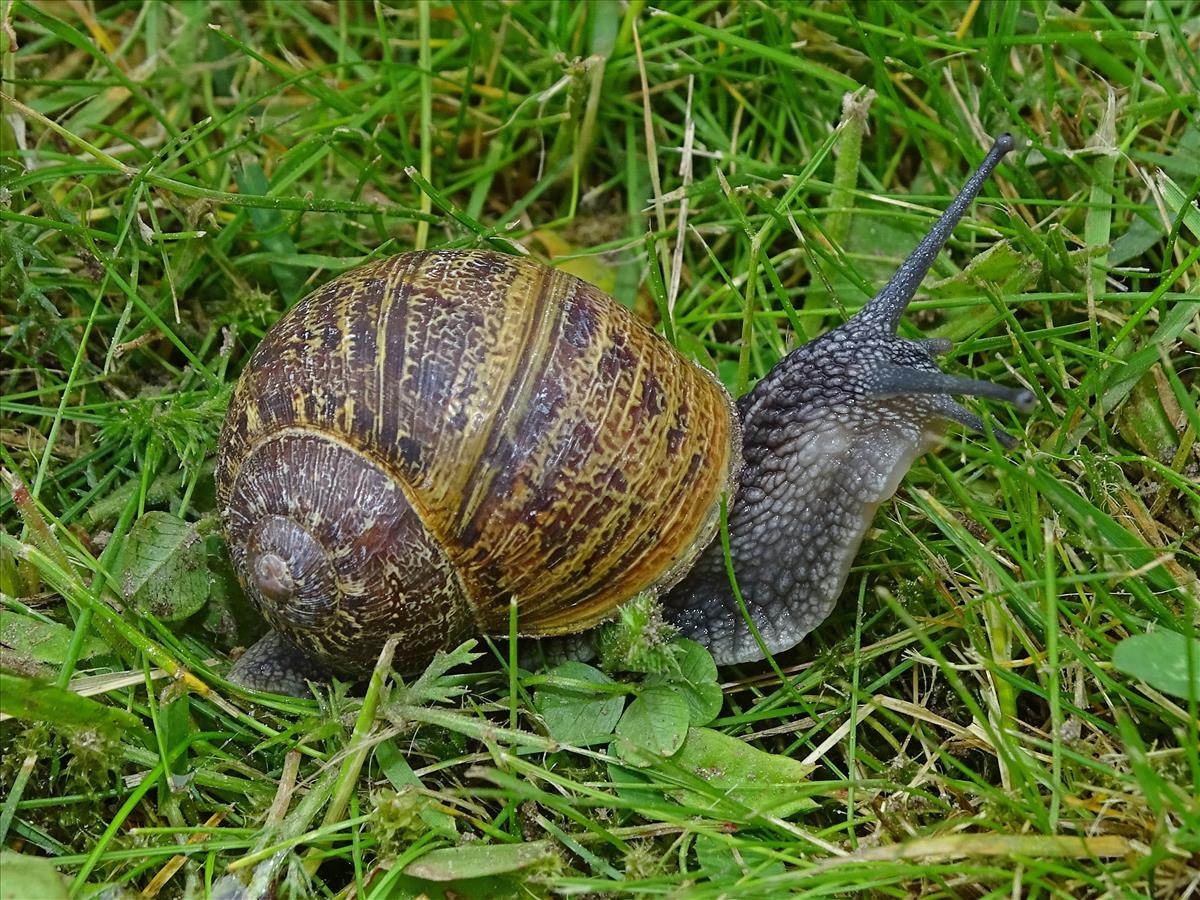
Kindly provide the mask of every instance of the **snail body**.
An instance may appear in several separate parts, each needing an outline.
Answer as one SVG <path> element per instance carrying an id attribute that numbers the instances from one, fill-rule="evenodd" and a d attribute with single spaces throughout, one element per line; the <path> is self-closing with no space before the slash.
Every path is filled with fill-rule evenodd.
<path id="1" fill-rule="evenodd" d="M 581 631 L 605 619 L 617 604 L 646 589 L 660 595 L 668 619 L 710 648 L 719 664 L 749 661 L 794 645 L 829 614 L 874 511 L 951 419 L 981 430 L 981 421 L 950 398 L 952 394 L 984 394 L 1024 405 L 1028 393 L 943 374 L 932 360 L 949 342 L 901 340 L 895 333 L 900 316 L 956 222 L 1013 140 L 1005 134 L 927 236 L 879 294 L 844 325 L 789 354 L 735 406 L 718 382 L 594 286 L 523 258 L 479 250 L 404 253 L 348 272 L 302 300 L 277 323 L 254 352 L 232 398 L 217 459 L 218 503 L 234 566 L 249 596 L 276 631 L 239 660 L 232 677 L 249 685 L 298 692 L 313 660 L 328 670 L 354 675 L 369 671 L 388 636 L 401 635 L 396 667 L 417 670 L 437 651 L 478 633 L 507 633 L 512 598 L 522 634 L 551 635 Z M 730 555 L 753 630 L 734 596 L 718 531 L 722 496 L 730 498 Z"/>

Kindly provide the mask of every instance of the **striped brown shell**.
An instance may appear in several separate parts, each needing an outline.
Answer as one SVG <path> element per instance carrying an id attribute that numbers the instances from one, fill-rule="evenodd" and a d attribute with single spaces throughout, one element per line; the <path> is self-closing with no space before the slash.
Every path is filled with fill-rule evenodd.
<path id="1" fill-rule="evenodd" d="M 224 428 L 217 468 L 218 501 L 238 577 L 270 623 L 301 649 L 342 672 L 369 669 L 387 636 L 402 634 L 397 666 L 409 670 L 473 633 L 507 633 L 510 598 L 517 598 L 519 631 L 546 636 L 582 630 L 605 618 L 617 604 L 645 589 L 664 589 L 679 580 L 716 531 L 721 492 L 733 493 L 741 441 L 729 397 L 716 381 L 598 289 L 572 276 L 523 259 L 485 251 L 436 251 L 401 254 L 348 272 L 302 300 L 269 332 L 253 355 L 235 391 Z"/>

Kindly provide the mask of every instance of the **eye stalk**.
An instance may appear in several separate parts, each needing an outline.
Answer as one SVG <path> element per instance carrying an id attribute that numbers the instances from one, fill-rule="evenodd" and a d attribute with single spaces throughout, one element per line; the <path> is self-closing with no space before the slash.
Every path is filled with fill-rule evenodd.
<path id="1" fill-rule="evenodd" d="M 1004 156 L 1016 146 L 1012 134 L 1004 133 L 997 138 L 982 162 L 944 212 L 880 291 L 842 327 L 866 343 L 882 342 L 893 347 L 894 359 L 875 362 L 864 376 L 864 388 L 870 395 L 938 395 L 935 407 L 939 415 L 982 433 L 986 430 L 980 418 L 954 401 L 951 396 L 980 396 L 1005 402 L 1024 412 L 1032 411 L 1037 401 L 1029 390 L 942 373 L 933 365 L 906 359 L 910 348 L 931 357 L 948 352 L 953 346 L 950 340 L 942 338 L 907 341 L 895 337 L 900 319 L 956 225 Z M 1016 445 L 1015 438 L 997 430 L 996 436 L 1007 448 Z"/>
<path id="2" fill-rule="evenodd" d="M 955 198 L 916 247 L 877 294 L 847 322 L 845 327 L 866 332 L 894 335 L 905 310 L 965 211 L 978 195 L 983 185 L 993 172 L 1002 158 L 1016 146 L 1012 134 L 1004 133 L 998 137 L 980 165 L 969 178 Z"/>

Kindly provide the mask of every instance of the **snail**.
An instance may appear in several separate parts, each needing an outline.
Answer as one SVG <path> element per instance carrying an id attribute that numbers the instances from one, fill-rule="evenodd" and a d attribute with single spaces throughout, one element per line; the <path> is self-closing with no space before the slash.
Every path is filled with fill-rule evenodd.
<path id="1" fill-rule="evenodd" d="M 874 512 L 951 421 L 984 432 L 982 420 L 951 396 L 988 396 L 1030 410 L 1030 391 L 943 374 L 932 358 L 951 349 L 945 339 L 909 340 L 895 334 L 902 314 L 955 225 L 1015 140 L 1004 133 L 933 227 L 878 294 L 842 325 L 789 353 L 735 405 L 719 382 L 600 290 L 582 280 L 523 258 L 478 249 L 407 252 L 346 272 L 299 302 L 263 337 L 235 389 L 222 433 L 216 474 L 219 508 L 234 567 L 251 600 L 274 630 L 237 660 L 230 678 L 245 685 L 297 693 L 326 670 L 353 676 L 369 672 L 388 637 L 399 634 L 396 668 L 417 671 L 436 653 L 478 633 L 507 634 L 512 597 L 516 599 L 519 633 L 544 636 L 580 632 L 606 619 L 620 602 L 652 590 L 680 632 L 705 644 L 720 665 L 753 661 L 796 645 L 829 615 Z M 728 498 L 729 557 L 753 630 L 732 590 L 719 531 L 723 496 Z"/>

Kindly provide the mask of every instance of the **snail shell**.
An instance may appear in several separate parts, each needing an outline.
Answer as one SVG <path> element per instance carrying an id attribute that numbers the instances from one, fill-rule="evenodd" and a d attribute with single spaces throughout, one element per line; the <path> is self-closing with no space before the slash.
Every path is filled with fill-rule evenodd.
<path id="1" fill-rule="evenodd" d="M 663 590 L 678 581 L 716 532 L 721 496 L 735 492 L 741 438 L 730 399 L 719 383 L 596 287 L 534 262 L 493 252 L 444 250 L 401 254 L 348 272 L 299 302 L 262 340 L 235 391 L 226 420 L 217 467 L 218 501 L 235 568 L 258 610 L 295 646 L 338 672 L 368 671 L 387 637 L 400 634 L 398 668 L 417 670 L 437 651 L 474 634 L 508 632 L 510 597 L 516 600 L 521 634 L 551 635 L 585 630 L 606 617 L 614 606 L 645 589 Z"/>

